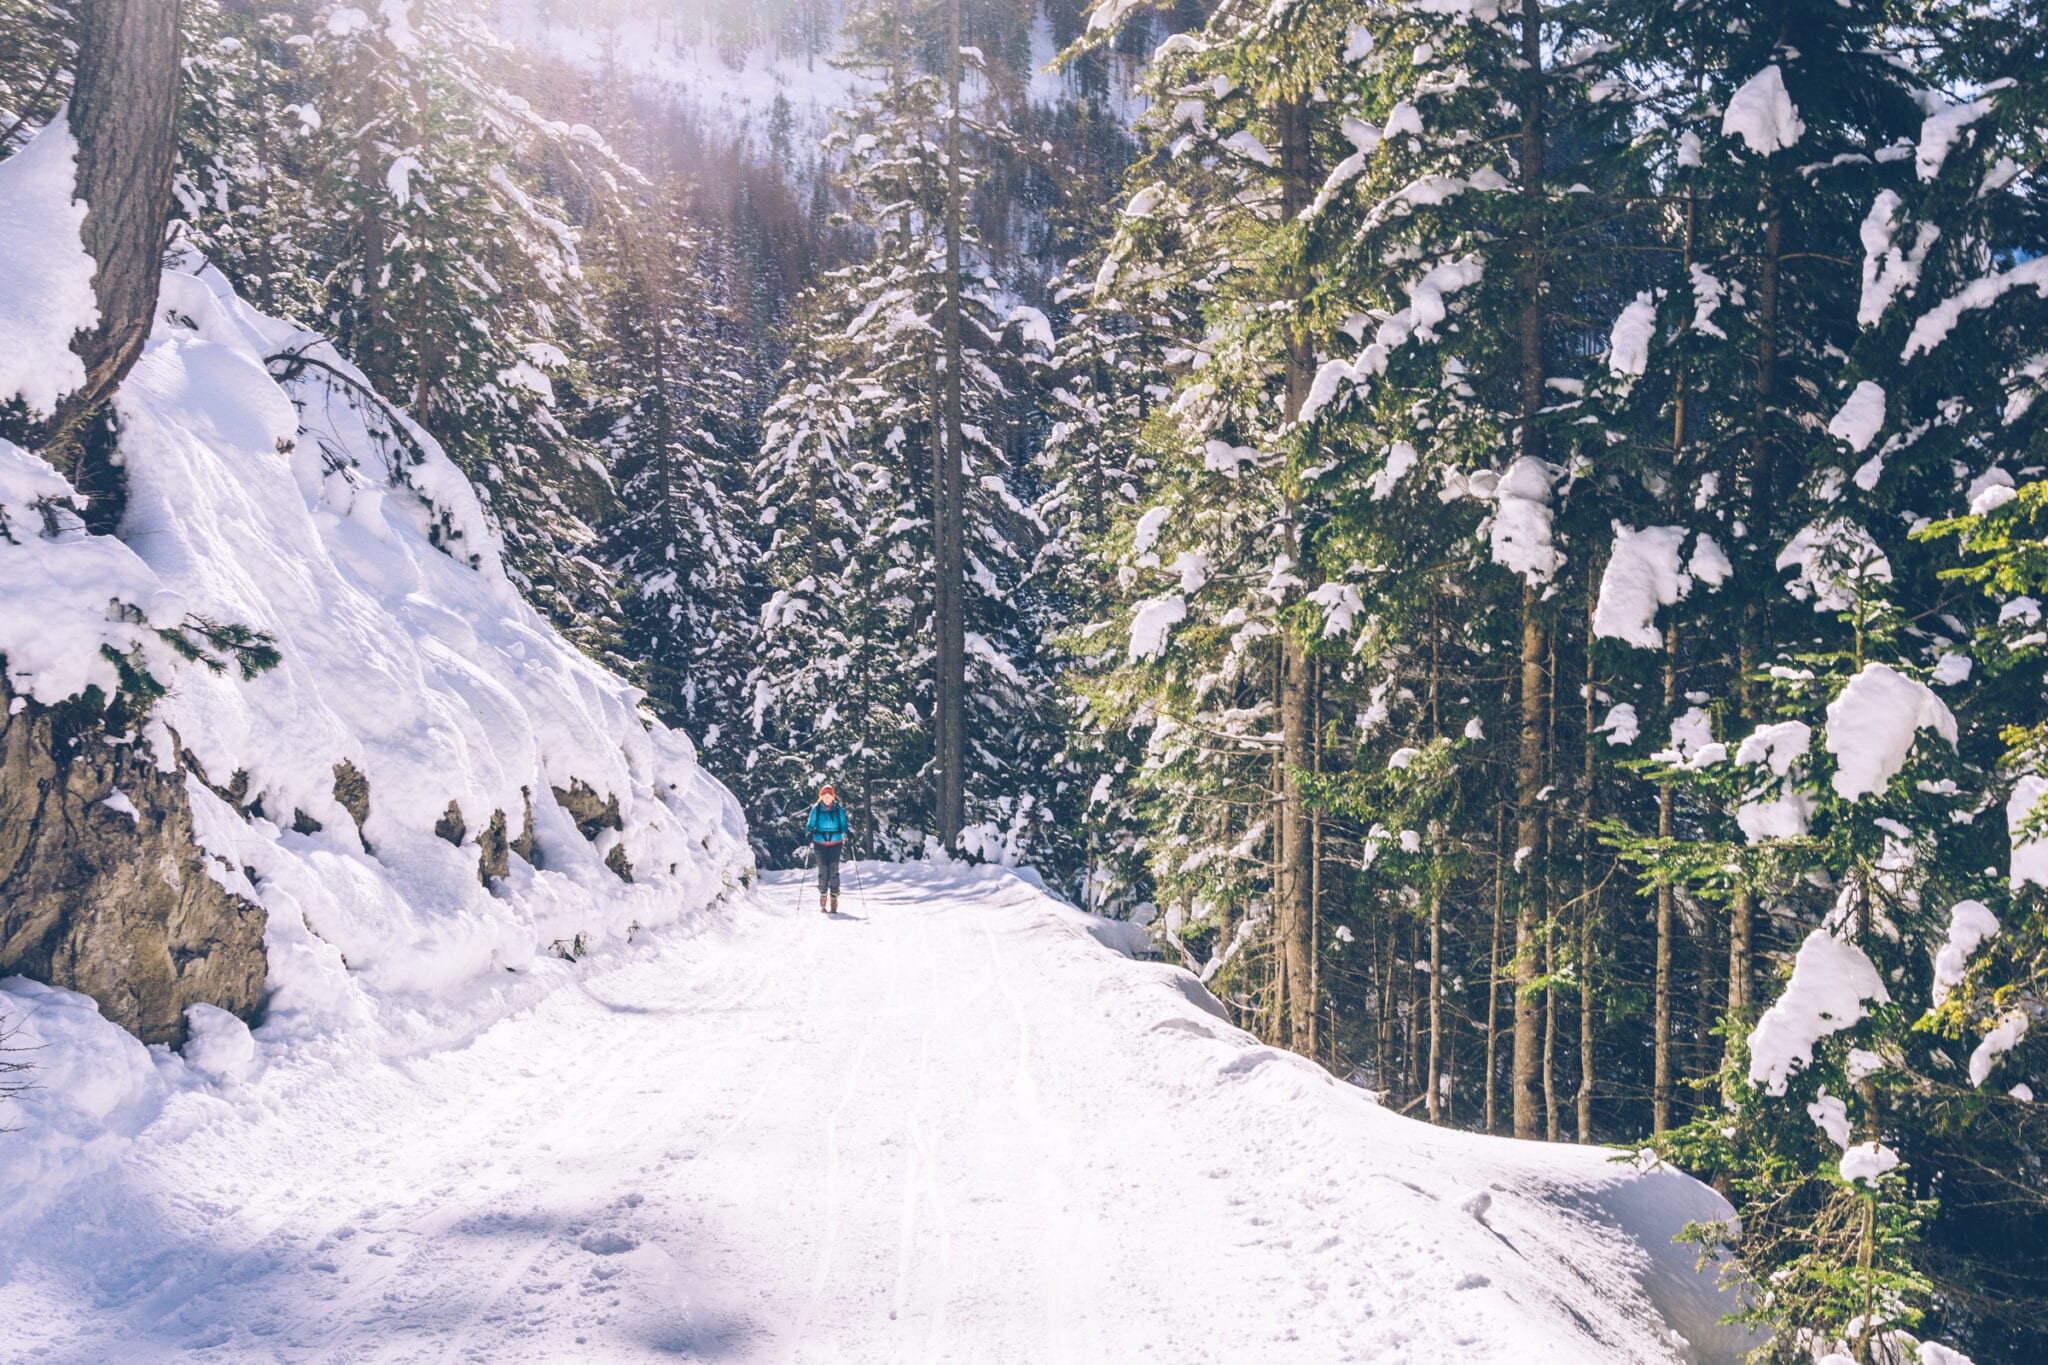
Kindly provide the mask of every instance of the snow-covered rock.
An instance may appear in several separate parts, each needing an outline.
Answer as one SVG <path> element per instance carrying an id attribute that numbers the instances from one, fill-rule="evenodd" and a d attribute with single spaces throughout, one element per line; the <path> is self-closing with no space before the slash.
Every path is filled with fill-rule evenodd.
<path id="1" fill-rule="evenodd" d="M 44 705 L 119 682 L 104 650 L 131 651 L 166 686 L 134 751 L 181 780 L 200 860 L 223 889 L 268 911 L 269 1003 L 260 1040 L 325 1036 L 403 1001 L 402 1019 L 429 1036 L 515 1002 L 517 977 L 556 942 L 594 945 L 702 908 L 751 871 L 741 818 L 732 796 L 698 766 L 691 742 L 647 717 L 638 691 L 581 655 L 528 606 L 504 571 L 498 539 L 469 483 L 423 429 L 364 399 L 368 383 L 319 337 L 254 312 L 212 268 L 189 256 L 165 273 L 158 327 L 117 397 L 128 498 L 118 536 L 88 534 L 73 516 L 48 535 L 28 498 L 64 497 L 69 486 L 34 453 L 0 445 L 0 512 L 17 534 L 0 545 L 0 646 L 14 690 Z M 252 628 L 270 639 L 281 661 L 252 678 L 184 663 L 156 633 L 200 620 Z M 0 296 L 0 333 L 18 334 L 10 296 Z M 588 793 L 599 814 L 578 824 L 575 793 Z M 288 352 L 332 368 L 290 366 Z"/>

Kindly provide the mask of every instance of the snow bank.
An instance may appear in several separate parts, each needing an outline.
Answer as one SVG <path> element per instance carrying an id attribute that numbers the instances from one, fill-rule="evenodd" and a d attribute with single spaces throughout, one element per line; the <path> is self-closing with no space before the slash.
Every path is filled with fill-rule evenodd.
<path id="1" fill-rule="evenodd" d="M 0 1109 L 0 1125 L 18 1130 L 0 1137 L 0 1189 L 8 1192 L 0 1207 L 27 1207 L 33 1194 L 39 1201 L 120 1154 L 130 1139 L 159 1117 L 168 1091 L 158 1071 L 167 1058 L 101 1017 L 93 1000 L 20 977 L 0 978 L 0 1029 L 12 1031 L 7 1045 L 23 1050 L 15 1059 L 33 1062 L 32 1087 Z"/>
<path id="2" fill-rule="evenodd" d="M 88 534 L 75 515 L 44 513 L 71 488 L 37 455 L 0 441 L 0 647 L 13 688 L 46 704 L 118 681 L 102 650 L 133 651 L 167 689 L 138 739 L 164 771 L 186 762 L 194 832 L 217 880 L 267 909 L 268 1003 L 256 1031 L 218 1010 L 194 1006 L 186 1057 L 152 1054 L 99 1016 L 89 1000 L 22 981 L 1 982 L 0 1013 L 37 1045 L 36 1082 L 4 1153 L 0 1187 L 51 1190 L 119 1148 L 108 1144 L 152 1120 L 167 1089 L 242 1085 L 281 1055 L 362 1050 L 407 1054 L 470 1037 L 491 1020 L 541 999 L 569 968 L 553 956 L 595 951 L 707 907 L 752 873 L 743 821 L 734 798 L 699 767 L 691 741 L 644 715 L 639 692 L 577 652 L 526 604 L 502 567 L 500 545 L 472 489 L 429 435 L 365 401 L 367 382 L 320 338 L 252 311 L 213 269 L 190 258 L 166 273 L 158 327 L 116 398 L 129 497 L 118 536 Z M 263 631 L 282 660 L 251 680 L 185 662 L 156 633 L 204 619 Z M 287 352 L 318 362 L 288 382 L 272 377 Z"/>
<path id="3" fill-rule="evenodd" d="M 34 503 L 70 489 L 38 456 L 0 444 L 0 507 L 16 542 L 0 544 L 0 637 L 11 684 L 45 704 L 115 680 L 101 647 L 137 648 L 167 690 L 143 737 L 164 769 L 190 755 L 196 838 L 227 867 L 218 876 L 268 909 L 271 1002 L 259 1039 L 308 1038 L 378 1015 L 395 1032 L 435 1037 L 519 996 L 515 978 L 555 942 L 596 944 L 703 907 L 750 870 L 738 806 L 698 765 L 691 742 L 645 717 L 638 692 L 576 652 L 519 597 L 475 493 L 427 434 L 366 404 L 363 378 L 318 337 L 253 312 L 215 271 L 192 258 L 165 274 L 161 320 L 117 400 L 130 496 L 118 537 L 89 535 L 70 517 L 46 535 Z M 201 619 L 250 627 L 272 637 L 282 663 L 250 681 L 178 661 L 151 630 Z M 287 351 L 318 362 L 287 384 L 270 372 Z M 505 866 L 485 884 L 486 836 Z M 583 825 L 556 801 L 557 788 L 577 796 Z M 367 786 L 367 803 L 337 779 L 351 771 Z M 236 782 L 237 806 L 216 794 Z"/>
<path id="4" fill-rule="evenodd" d="M 185 605 L 129 546 L 111 537 L 87 535 L 77 515 L 60 509 L 65 499 L 82 504 L 69 483 L 38 456 L 0 438 L 0 560 L 0 658 L 4 658 L 8 682 L 17 694 L 51 705 L 95 686 L 109 696 L 119 687 L 119 673 L 105 651 L 124 656 L 140 655 L 153 672 L 173 666 L 170 649 L 148 626 L 152 621 L 173 628 L 185 618 Z"/>
<path id="5" fill-rule="evenodd" d="M 121 536 L 196 616 L 251 626 L 273 636 L 283 662 L 252 681 L 185 668 L 156 713 L 216 787 L 241 772 L 265 816 L 249 819 L 193 783 L 199 838 L 232 866 L 256 869 L 255 896 L 270 910 L 273 1000 L 266 1032 L 319 1030 L 354 1012 L 348 997 L 450 993 L 526 967 L 554 941 L 598 941 L 671 919 L 718 896 L 747 868 L 742 822 L 729 794 L 699 768 L 690 741 L 644 717 L 638 692 L 584 658 L 535 614 L 503 573 L 499 544 L 468 484 L 427 434 L 407 422 L 393 426 L 362 402 L 360 377 L 320 339 L 254 313 L 213 270 L 193 262 L 165 276 L 165 313 L 191 325 L 163 323 L 118 398 L 131 495 Z M 487 887 L 479 874 L 482 835 L 494 827 L 507 841 L 531 837 L 534 857 L 510 854 L 507 874 Z M 272 379 L 264 359 L 290 351 L 324 362 L 287 386 Z M 368 783 L 361 829 L 336 779 L 344 763 Z M 553 794 L 588 790 L 582 828 Z"/>
<path id="6" fill-rule="evenodd" d="M 26 148 L 0 164 L 0 403 L 19 395 L 32 412 L 48 415 L 62 396 L 85 383 L 83 364 L 69 349 L 75 332 L 95 325 L 99 317 L 92 284 L 95 267 L 79 238 L 87 206 L 74 198 L 76 146 L 62 111 Z"/>
<path id="7" fill-rule="evenodd" d="M 1903 767 L 1920 729 L 1932 729 L 1954 748 L 1959 737 L 1956 722 L 1948 707 L 1925 685 L 1881 663 L 1869 663 L 1854 676 L 1827 709 L 1825 750 L 1836 756 L 1838 765 L 1832 780 L 1833 788 L 1843 799 L 1854 802 L 1868 795 L 1880 795 Z"/>

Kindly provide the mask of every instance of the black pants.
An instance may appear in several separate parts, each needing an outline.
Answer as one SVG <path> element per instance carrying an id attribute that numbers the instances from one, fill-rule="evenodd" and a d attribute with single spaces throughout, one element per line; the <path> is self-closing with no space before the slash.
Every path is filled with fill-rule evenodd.
<path id="1" fill-rule="evenodd" d="M 821 895 L 829 893 L 835 896 L 840 892 L 840 861 L 843 844 L 832 844 L 814 843 L 813 849 L 817 865 L 818 884 Z"/>

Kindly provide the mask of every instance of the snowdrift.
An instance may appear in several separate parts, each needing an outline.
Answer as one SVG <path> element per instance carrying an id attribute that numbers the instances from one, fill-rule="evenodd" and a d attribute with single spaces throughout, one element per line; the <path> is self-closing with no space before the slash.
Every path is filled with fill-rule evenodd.
<path id="1" fill-rule="evenodd" d="M 473 489 L 428 434 L 379 402 L 362 376 L 319 336 L 252 310 L 218 272 L 188 253 L 167 270 L 154 334 L 116 399 L 128 497 L 116 535 L 97 535 L 52 502 L 73 496 L 68 481 L 37 454 L 0 440 L 0 645 L 17 707 L 116 690 L 123 655 L 168 687 L 133 742 L 184 783 L 209 876 L 267 911 L 268 1000 L 255 1037 L 276 1044 L 351 1036 L 387 1052 L 438 1046 L 539 995 L 551 948 L 585 953 L 705 907 L 752 874 L 743 820 L 732 795 L 700 768 L 691 741 L 648 718 L 637 690 L 580 654 L 523 601 Z M 0 384 L 40 411 L 78 379 L 48 354 L 52 338 L 93 322 L 90 291 L 79 298 L 69 139 L 60 122 L 0 168 Z M 250 679 L 182 658 L 161 633 L 199 623 L 245 627 L 270 637 L 281 661 Z M 50 1032 L 70 1036 L 65 1011 L 23 985 L 8 1006 L 36 996 Z M 103 1118 L 137 1097 L 94 1095 L 80 1101 Z M 125 792 L 104 803 L 133 814 Z"/>

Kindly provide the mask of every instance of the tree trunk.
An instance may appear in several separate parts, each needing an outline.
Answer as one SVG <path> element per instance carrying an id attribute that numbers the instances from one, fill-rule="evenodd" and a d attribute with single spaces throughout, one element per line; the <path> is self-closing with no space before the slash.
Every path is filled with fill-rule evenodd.
<path id="1" fill-rule="evenodd" d="M 54 453 L 76 447 L 86 424 L 133 367 L 151 330 L 158 300 L 165 236 L 171 210 L 176 120 L 181 72 L 180 31 L 182 0 L 90 0 L 80 11 L 76 72 L 67 120 L 76 145 L 76 196 L 87 204 L 81 243 L 95 262 L 94 288 L 98 325 L 73 337 L 72 348 L 85 368 L 86 383 L 58 403 L 43 442 Z"/>
<path id="2" fill-rule="evenodd" d="M 1543 969 L 1546 982 L 1543 994 L 1544 1025 L 1541 1069 L 1546 1141 L 1560 1141 L 1559 1103 L 1555 1077 L 1555 1047 L 1558 1028 L 1557 993 L 1554 983 L 1556 974 L 1554 925 L 1547 921 L 1543 927 Z"/>
<path id="3" fill-rule="evenodd" d="M 1442 976 L 1441 923 L 1443 876 L 1432 868 L 1429 895 L 1428 1055 L 1425 1082 L 1427 1086 L 1427 1117 L 1431 1123 L 1442 1123 Z M 1431 597 L 1429 617 L 1430 670 L 1427 697 L 1429 724 L 1428 737 L 1432 745 L 1441 738 L 1441 676 L 1440 637 L 1435 596 Z"/>
<path id="4" fill-rule="evenodd" d="M 1766 195 L 1764 254 L 1758 292 L 1757 377 L 1752 421 L 1759 438 L 1751 479 L 1750 544 L 1772 545 L 1773 481 L 1776 446 L 1771 426 L 1771 409 L 1776 393 L 1777 326 L 1780 304 L 1783 239 L 1783 208 L 1774 189 Z M 1738 885 L 1731 907 L 1727 1002 L 1730 1018 L 1746 1019 L 1754 998 L 1754 895 L 1749 885 Z M 1743 612 L 1737 649 L 1739 676 L 1738 694 L 1739 716 L 1745 724 L 1755 721 L 1751 675 L 1757 664 L 1757 643 L 1762 631 L 1762 608 L 1754 593 Z M 1737 1031 L 1731 1030 L 1726 1047 L 1736 1047 Z"/>
<path id="5" fill-rule="evenodd" d="M 1310 949 L 1308 968 L 1308 990 L 1310 1009 L 1306 1055 L 1317 1061 L 1322 1040 L 1321 1011 L 1323 996 L 1320 987 L 1320 927 L 1323 886 L 1323 835 L 1321 818 L 1319 811 L 1311 816 L 1309 839 L 1310 875 L 1308 941 Z M 1310 731 L 1312 751 L 1312 772 L 1320 777 L 1322 771 L 1323 671 L 1319 661 L 1312 665 L 1310 709 Z"/>
<path id="6" fill-rule="evenodd" d="M 936 736 L 937 822 L 940 841 L 947 850 L 955 851 L 965 818 L 964 773 L 964 702 L 965 692 L 964 595 L 963 352 L 961 332 L 963 211 L 961 174 L 960 99 L 962 80 L 962 0 L 950 0 L 947 72 L 945 251 L 943 320 L 943 461 L 937 490 L 937 695 Z"/>
<path id="7" fill-rule="evenodd" d="M 1654 1050 L 1653 1111 L 1652 1132 L 1663 1134 L 1669 1128 L 1672 1081 L 1671 1072 L 1671 974 L 1673 947 L 1674 890 L 1668 873 L 1658 872 L 1656 888 L 1653 1046 Z M 1674 711 L 1677 698 L 1677 633 L 1675 626 L 1667 627 L 1665 638 L 1664 705 L 1667 715 Z M 1667 781 L 1658 788 L 1658 837 L 1668 845 L 1673 833 L 1674 789 Z"/>
<path id="8" fill-rule="evenodd" d="M 1542 864 L 1544 823 L 1540 797 L 1547 784 L 1545 664 L 1549 649 L 1545 610 L 1539 590 L 1525 582 L 1521 602 L 1522 634 L 1519 677 L 1520 737 L 1517 772 L 1517 857 L 1526 856 L 1532 866 L 1517 881 L 1514 1025 L 1512 1072 L 1514 1136 L 1533 1139 L 1539 1135 L 1539 1017 L 1535 989 L 1538 956 L 1535 936 L 1544 920 Z M 1542 459 L 1543 444 L 1538 422 L 1544 399 L 1542 226 L 1545 122 L 1541 0 L 1522 0 L 1521 40 L 1527 78 L 1522 101 L 1521 174 L 1525 221 L 1520 270 L 1520 457 Z"/>
<path id="9" fill-rule="evenodd" d="M 1594 877 L 1594 826 L 1597 810 L 1597 733 L 1595 722 L 1597 686 L 1590 620 L 1597 602 L 1597 584 L 1601 576 L 1597 559 L 1589 567 L 1587 600 L 1589 620 L 1582 695 L 1583 781 L 1581 816 L 1582 866 L 1577 963 L 1579 991 L 1579 1048 L 1580 1076 L 1576 1099 L 1576 1140 L 1582 1144 L 1592 1142 L 1592 1104 L 1596 1080 L 1593 957 L 1599 893 Z"/>
<path id="10" fill-rule="evenodd" d="M 1495 866 L 1491 949 L 1489 958 L 1485 1061 L 1484 1116 L 1485 1130 L 1490 1133 L 1498 1132 L 1496 1114 L 1498 1022 L 1498 993 L 1504 912 L 1504 893 L 1508 870 L 1505 847 L 1505 809 L 1501 808 L 1496 811 Z"/>
<path id="11" fill-rule="evenodd" d="M 1279 705 L 1283 771 L 1281 784 L 1279 881 L 1275 889 L 1279 945 L 1284 985 L 1284 1045 L 1299 1052 L 1310 1051 L 1315 1013 L 1311 825 L 1299 778 L 1313 769 L 1313 725 L 1309 701 L 1313 663 L 1298 632 L 1283 627 Z M 1276 112 L 1280 133 L 1283 219 L 1289 221 L 1310 203 L 1310 106 L 1306 94 L 1283 98 Z M 1297 420 L 1314 379 L 1314 354 L 1299 316 L 1308 283 L 1297 270 L 1288 284 L 1290 315 L 1284 364 L 1286 421 Z M 1284 532 L 1288 552 L 1303 577 L 1298 507 L 1289 493 Z"/>

